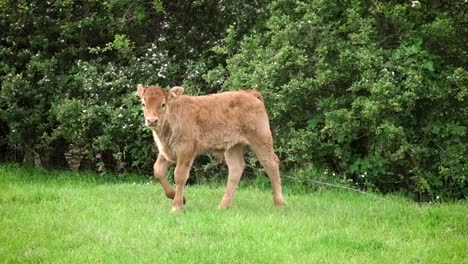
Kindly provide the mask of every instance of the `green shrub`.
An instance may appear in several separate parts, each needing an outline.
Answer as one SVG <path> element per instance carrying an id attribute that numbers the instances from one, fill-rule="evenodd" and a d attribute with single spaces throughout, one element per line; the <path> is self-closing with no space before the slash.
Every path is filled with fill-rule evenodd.
<path id="1" fill-rule="evenodd" d="M 184 85 L 188 94 L 201 94 L 244 88 L 258 88 L 264 95 L 283 172 L 304 182 L 308 175 L 312 179 L 326 171 L 339 176 L 339 182 L 383 192 L 404 192 L 420 200 L 463 198 L 468 194 L 466 166 L 467 162 L 468 78 L 466 45 L 468 38 L 464 1 L 346 1 L 314 0 L 306 2 L 294 0 L 256 1 L 150 1 L 91 1 L 79 6 L 71 0 L 54 1 L 3 1 L 0 5 L 0 82 L 0 158 L 52 167 L 69 165 L 71 156 L 81 168 L 118 171 L 135 170 L 149 174 L 157 152 L 148 129 L 143 126 L 139 101 L 133 93 L 137 83 L 167 86 Z M 225 166 L 204 155 L 194 163 L 193 181 L 202 181 L 226 172 Z M 259 162 L 250 154 L 248 174 L 259 175 Z"/>
<path id="2" fill-rule="evenodd" d="M 446 4 L 442 8 L 423 3 L 396 3 L 380 1 L 360 2 L 312 1 L 308 2 L 280 0 L 269 4 L 270 17 L 266 22 L 266 30 L 259 32 L 253 31 L 240 42 L 239 49 L 228 58 L 226 66 L 216 68 L 204 76 L 215 87 L 222 80 L 222 87 L 227 90 L 239 87 L 256 87 L 263 92 L 270 113 L 279 151 L 287 169 L 322 166 L 346 176 L 360 186 L 384 191 L 402 191 L 414 194 L 419 199 L 466 197 L 468 193 L 465 168 L 467 160 L 466 131 L 467 109 L 466 105 L 467 73 L 463 66 L 467 61 L 466 53 L 461 50 L 466 37 L 458 37 L 464 30 L 459 22 L 462 15 L 458 3 Z M 219 51 L 230 54 L 226 50 L 236 46 L 228 35 Z M 435 40 L 450 39 L 443 50 Z"/>

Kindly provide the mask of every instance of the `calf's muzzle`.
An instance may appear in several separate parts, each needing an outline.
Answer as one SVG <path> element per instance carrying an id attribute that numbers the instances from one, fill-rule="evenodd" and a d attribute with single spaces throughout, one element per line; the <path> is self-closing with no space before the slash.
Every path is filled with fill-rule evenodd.
<path id="1" fill-rule="evenodd" d="M 157 117 L 149 117 L 145 120 L 147 121 L 147 125 L 150 126 L 156 126 L 158 124 L 159 120 L 159 118 Z"/>

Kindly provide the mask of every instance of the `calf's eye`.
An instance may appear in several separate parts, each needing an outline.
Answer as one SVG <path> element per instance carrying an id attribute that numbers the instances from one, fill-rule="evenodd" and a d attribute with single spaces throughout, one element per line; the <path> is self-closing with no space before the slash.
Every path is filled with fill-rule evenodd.
<path id="1" fill-rule="evenodd" d="M 162 108 L 164 108 L 166 104 L 164 102 L 162 105 Z"/>

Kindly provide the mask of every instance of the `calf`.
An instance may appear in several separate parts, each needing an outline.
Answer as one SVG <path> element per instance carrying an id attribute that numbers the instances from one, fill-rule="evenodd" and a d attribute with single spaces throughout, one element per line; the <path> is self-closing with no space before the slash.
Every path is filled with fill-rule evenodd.
<path id="1" fill-rule="evenodd" d="M 203 151 L 224 155 L 229 170 L 228 181 L 225 193 L 218 208 L 229 208 L 245 165 L 243 153 L 245 146 L 250 146 L 257 156 L 269 177 L 272 184 L 274 204 L 278 207 L 283 207 L 283 200 L 281 183 L 279 171 L 279 161 L 273 149 L 273 143 L 267 114 L 261 94 L 255 90 L 244 90 L 201 96 L 191 96 L 183 95 L 184 87 L 174 87 L 168 91 L 158 86 L 143 87 L 140 83 L 137 87 L 137 92 L 142 101 L 145 123 L 151 130 L 159 151 L 157 159 L 154 165 L 154 175 L 162 186 L 167 197 L 173 199 L 172 211 L 176 212 L 181 210 L 185 201 L 183 192 L 194 158 Z M 166 178 L 167 169 L 170 164 L 176 164 L 174 175 L 176 188 L 174 189 Z"/>

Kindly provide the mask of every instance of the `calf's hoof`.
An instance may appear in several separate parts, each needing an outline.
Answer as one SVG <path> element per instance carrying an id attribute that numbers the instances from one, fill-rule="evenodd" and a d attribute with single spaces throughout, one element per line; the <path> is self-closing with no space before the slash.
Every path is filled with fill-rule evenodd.
<path id="1" fill-rule="evenodd" d="M 283 197 L 276 197 L 278 198 L 274 198 L 274 203 L 275 207 L 279 208 L 283 208 L 284 206 L 284 201 Z"/>
<path id="2" fill-rule="evenodd" d="M 182 207 L 178 207 L 172 206 L 171 211 L 173 213 L 178 213 L 182 212 Z"/>
<path id="3" fill-rule="evenodd" d="M 183 207 L 185 203 L 185 197 L 181 197 L 183 198 L 174 198 L 172 205 L 171 211 L 174 213 L 176 213 L 182 211 Z"/>
<path id="4" fill-rule="evenodd" d="M 231 206 L 231 204 L 226 202 L 221 201 L 218 206 L 218 209 L 222 210 L 225 209 L 229 209 Z"/>

